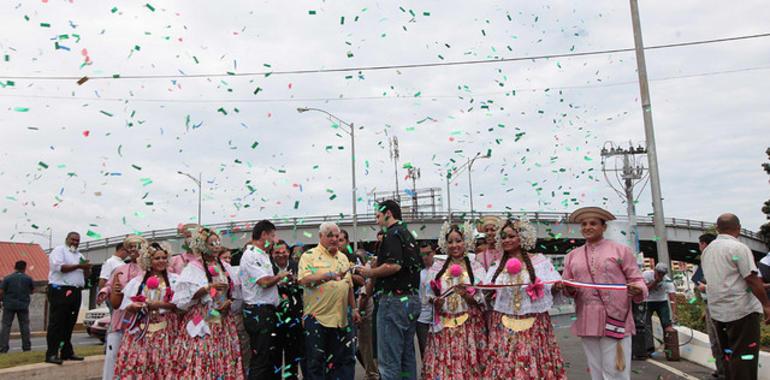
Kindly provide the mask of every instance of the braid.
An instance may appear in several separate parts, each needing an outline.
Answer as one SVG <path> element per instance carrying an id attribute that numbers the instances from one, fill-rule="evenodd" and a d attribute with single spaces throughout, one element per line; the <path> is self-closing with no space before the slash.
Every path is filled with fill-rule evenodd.
<path id="1" fill-rule="evenodd" d="M 168 272 L 165 268 L 162 273 L 163 277 L 167 287 L 170 288 L 171 286 L 171 284 L 168 277 Z"/>
<path id="2" fill-rule="evenodd" d="M 495 282 L 498 276 L 499 276 L 503 269 L 506 265 L 509 255 L 509 253 L 507 252 L 503 252 L 503 256 L 501 258 L 500 264 L 499 264 L 491 281 L 491 284 L 495 284 Z"/>
<path id="3" fill-rule="evenodd" d="M 437 273 L 436 278 L 439 282 L 442 276 L 445 272 L 448 267 L 451 260 L 448 256 L 444 264 L 439 272 Z M 439 292 L 441 291 L 436 291 L 434 288 L 434 293 L 436 293 L 436 295 L 440 295 Z"/>
<path id="4" fill-rule="evenodd" d="M 472 286 L 474 283 L 474 275 L 473 275 L 471 263 L 469 257 L 466 255 L 464 258 L 465 263 L 467 267 L 470 280 Z"/>
<path id="5" fill-rule="evenodd" d="M 208 281 L 208 284 L 212 284 L 212 277 L 208 269 L 207 263 L 206 259 L 202 257 L 202 259 L 204 266 L 204 271 Z"/>
<path id="6" fill-rule="evenodd" d="M 229 274 L 218 256 L 217 257 L 216 259 L 221 269 L 224 273 L 229 285 L 228 288 L 227 297 L 228 299 L 232 299 L 232 288 L 233 286 L 232 281 Z"/>
<path id="7" fill-rule="evenodd" d="M 535 275 L 535 271 L 528 252 L 527 252 L 523 250 L 522 251 L 521 255 L 526 265 L 530 280 L 531 283 L 534 283 L 536 277 Z"/>

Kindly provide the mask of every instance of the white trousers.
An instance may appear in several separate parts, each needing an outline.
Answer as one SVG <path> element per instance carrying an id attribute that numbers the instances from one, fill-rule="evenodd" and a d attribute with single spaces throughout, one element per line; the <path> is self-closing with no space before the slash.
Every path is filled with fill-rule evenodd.
<path id="1" fill-rule="evenodd" d="M 105 345 L 106 347 L 103 371 L 102 380 L 112 380 L 114 377 L 115 364 L 117 353 L 118 353 L 123 333 L 122 331 L 118 332 L 109 332 L 106 337 Z"/>
<path id="2" fill-rule="evenodd" d="M 618 340 L 607 337 L 581 337 L 582 344 L 585 352 L 590 373 L 592 380 L 630 380 L 631 354 L 631 336 L 627 336 L 620 341 L 623 348 L 623 352 L 625 359 L 625 369 L 622 373 L 616 369 L 616 358 L 617 344 Z"/>

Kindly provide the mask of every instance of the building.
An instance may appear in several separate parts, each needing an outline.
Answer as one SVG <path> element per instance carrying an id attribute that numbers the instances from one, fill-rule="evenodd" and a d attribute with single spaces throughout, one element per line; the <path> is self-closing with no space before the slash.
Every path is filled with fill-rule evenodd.
<path id="1" fill-rule="evenodd" d="M 27 269 L 25 273 L 32 277 L 35 284 L 35 290 L 31 298 L 30 309 L 30 327 L 31 331 L 40 331 L 44 330 L 47 314 L 46 289 L 48 282 L 49 263 L 48 257 L 40 245 L 32 243 L 0 242 L 0 279 L 14 272 L 14 266 L 17 261 L 22 260 L 27 262 Z M 18 331 L 18 324 L 14 323 L 12 332 Z"/>

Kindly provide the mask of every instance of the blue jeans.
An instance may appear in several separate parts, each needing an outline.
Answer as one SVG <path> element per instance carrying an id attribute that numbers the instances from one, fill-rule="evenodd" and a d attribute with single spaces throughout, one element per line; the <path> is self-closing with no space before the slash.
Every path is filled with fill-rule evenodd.
<path id="1" fill-rule="evenodd" d="M 378 362 L 381 380 L 395 380 L 406 379 L 415 380 L 417 376 L 416 359 L 414 341 L 417 320 L 419 316 L 421 308 L 418 295 L 400 296 L 392 296 L 386 295 L 379 298 L 379 307 L 377 313 L 377 332 Z"/>
<path id="2" fill-rule="evenodd" d="M 305 352 L 307 372 L 303 374 L 303 378 L 309 380 L 354 380 L 355 360 L 352 341 L 353 337 L 351 326 L 340 328 L 330 328 L 322 326 L 313 316 L 307 314 L 304 318 L 305 338 Z"/>

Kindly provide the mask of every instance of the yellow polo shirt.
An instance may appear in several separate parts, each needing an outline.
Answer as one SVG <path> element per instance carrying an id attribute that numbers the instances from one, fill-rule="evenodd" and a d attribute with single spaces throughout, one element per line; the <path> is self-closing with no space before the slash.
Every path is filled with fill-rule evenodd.
<path id="1" fill-rule="evenodd" d="M 346 256 L 339 251 L 333 256 L 326 248 L 320 244 L 300 257 L 298 279 L 312 274 L 333 272 L 338 273 L 347 272 L 340 281 L 328 281 L 316 287 L 305 287 L 303 296 L 304 310 L 304 315 L 311 315 L 323 326 L 329 328 L 341 328 L 347 326 L 348 291 L 352 286 L 352 278 L 349 272 L 350 264 Z"/>

